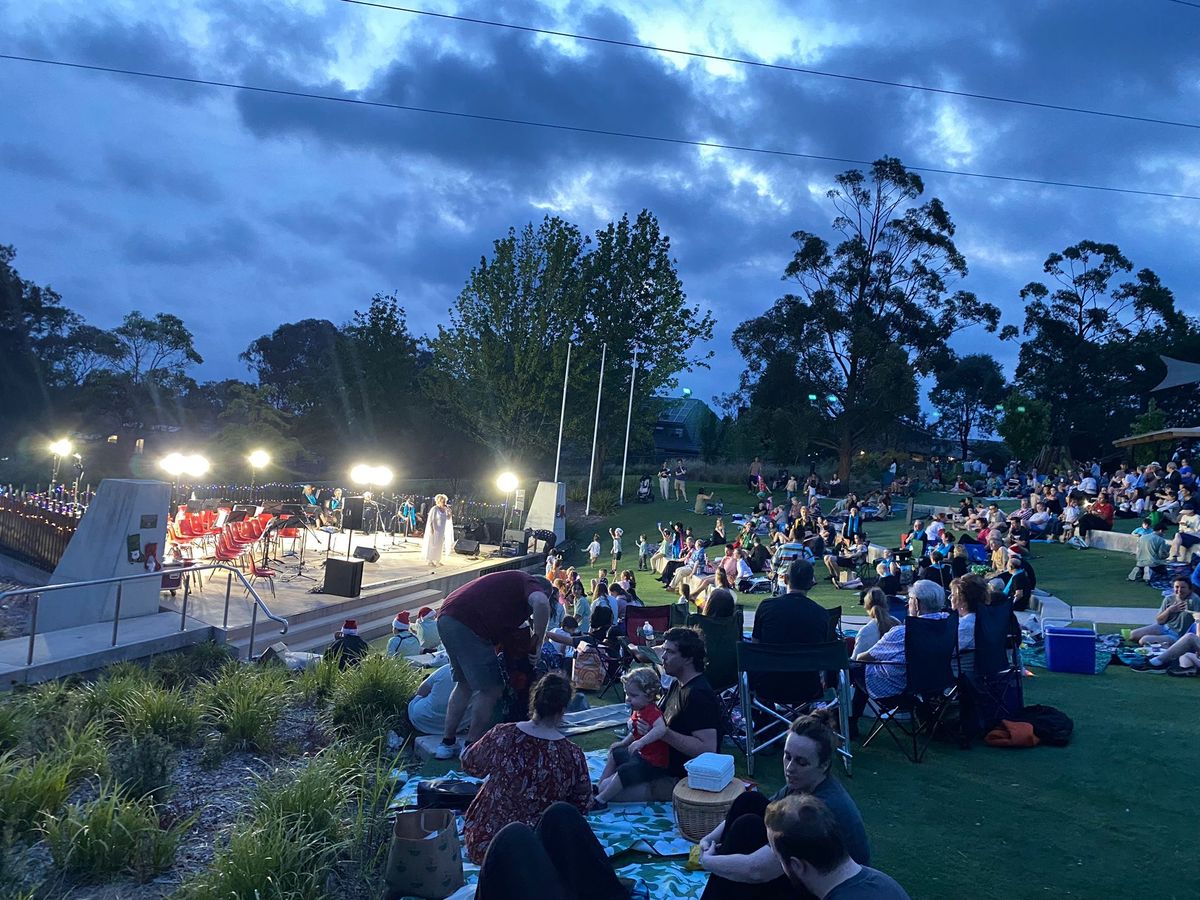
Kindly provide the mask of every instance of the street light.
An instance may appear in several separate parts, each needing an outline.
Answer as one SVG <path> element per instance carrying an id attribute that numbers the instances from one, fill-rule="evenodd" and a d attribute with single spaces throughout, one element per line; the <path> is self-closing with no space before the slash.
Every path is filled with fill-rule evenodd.
<path id="1" fill-rule="evenodd" d="M 61 458 L 70 455 L 73 449 L 72 443 L 67 438 L 63 438 L 51 443 L 48 448 L 53 457 L 52 475 L 48 494 L 53 495 L 55 483 L 57 482 L 60 462 Z"/>
<path id="2" fill-rule="evenodd" d="M 252 469 L 252 474 L 250 490 L 250 495 L 251 503 L 254 503 L 254 491 L 256 482 L 257 470 L 266 467 L 270 461 L 270 455 L 265 451 L 260 449 L 251 452 L 247 458 Z"/>
<path id="3" fill-rule="evenodd" d="M 511 472 L 504 472 L 499 475 L 497 479 L 497 486 L 505 495 L 505 499 L 504 514 L 502 520 L 502 531 L 501 540 L 504 540 L 503 532 L 507 531 L 509 522 L 509 515 L 511 509 L 509 499 L 511 494 L 518 487 L 519 481 L 516 475 Z"/>
<path id="4" fill-rule="evenodd" d="M 197 454 L 194 454 L 183 458 L 184 467 L 183 472 L 192 478 L 199 478 L 205 475 L 210 469 L 210 462 L 205 458 Z"/>

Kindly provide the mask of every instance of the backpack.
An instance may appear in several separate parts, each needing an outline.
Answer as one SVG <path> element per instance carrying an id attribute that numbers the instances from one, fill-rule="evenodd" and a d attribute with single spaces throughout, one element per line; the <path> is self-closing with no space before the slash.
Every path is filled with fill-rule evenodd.
<path id="1" fill-rule="evenodd" d="M 1074 727 L 1073 720 L 1059 709 L 1045 705 L 1034 705 L 1025 707 L 1011 716 L 1011 720 L 1027 722 L 1032 725 L 1035 734 L 1041 743 L 1051 746 L 1066 746 L 1070 741 Z"/>

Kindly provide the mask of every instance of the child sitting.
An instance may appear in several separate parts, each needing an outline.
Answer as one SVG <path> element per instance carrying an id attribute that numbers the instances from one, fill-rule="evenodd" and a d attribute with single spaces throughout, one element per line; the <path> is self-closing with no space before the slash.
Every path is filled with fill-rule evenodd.
<path id="1" fill-rule="evenodd" d="M 607 762 L 600 779 L 592 810 L 601 811 L 607 808 L 607 800 L 624 788 L 653 781 L 667 774 L 669 747 L 661 739 L 667 730 L 666 722 L 655 702 L 661 687 L 660 676 L 648 666 L 631 669 L 622 679 L 627 701 L 631 709 L 629 724 L 630 735 L 611 746 Z"/>

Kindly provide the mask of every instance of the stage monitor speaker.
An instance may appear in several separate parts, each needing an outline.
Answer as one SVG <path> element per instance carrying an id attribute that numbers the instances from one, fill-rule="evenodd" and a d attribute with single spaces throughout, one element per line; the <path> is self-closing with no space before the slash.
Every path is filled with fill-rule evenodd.
<path id="1" fill-rule="evenodd" d="M 342 525 L 343 529 L 354 531 L 363 531 L 364 521 L 365 499 L 361 496 L 345 498 Z"/>
<path id="2" fill-rule="evenodd" d="M 454 546 L 454 553 L 467 556 L 475 556 L 479 555 L 480 545 L 479 541 L 468 539 L 457 540 Z"/>
<path id="3" fill-rule="evenodd" d="M 366 546 L 359 546 L 354 549 L 353 553 L 354 557 L 364 560 L 371 563 L 377 563 L 380 558 L 380 554 L 378 550 L 372 547 Z"/>
<path id="4" fill-rule="evenodd" d="M 352 598 L 359 596 L 361 592 L 364 564 L 362 560 L 345 560 L 330 558 L 325 563 L 324 593 L 337 596 Z"/>

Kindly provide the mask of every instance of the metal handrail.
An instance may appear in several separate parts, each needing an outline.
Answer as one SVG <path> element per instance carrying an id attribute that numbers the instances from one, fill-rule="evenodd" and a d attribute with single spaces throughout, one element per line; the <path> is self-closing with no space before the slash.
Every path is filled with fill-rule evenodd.
<path id="1" fill-rule="evenodd" d="M 267 618 L 282 625 L 280 635 L 286 635 L 289 627 L 288 620 L 272 612 L 240 570 L 223 563 L 197 565 L 165 568 L 157 571 L 83 581 L 15 589 L 0 593 L 0 603 L 12 597 L 33 595 L 30 620 L 29 646 L 26 665 L 32 665 L 37 631 L 38 608 L 41 594 L 53 591 L 113 584 L 118 585 L 114 614 L 112 641 L 110 646 L 116 646 L 124 582 L 149 578 L 161 579 L 177 572 L 183 575 L 208 570 L 223 570 L 230 573 L 227 585 L 223 621 L 223 627 L 227 627 L 232 580 L 235 574 L 253 601 L 247 657 L 252 659 L 259 608 Z M 191 579 L 184 578 L 184 591 L 180 621 L 180 631 L 185 631 Z"/>

